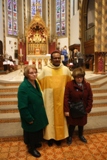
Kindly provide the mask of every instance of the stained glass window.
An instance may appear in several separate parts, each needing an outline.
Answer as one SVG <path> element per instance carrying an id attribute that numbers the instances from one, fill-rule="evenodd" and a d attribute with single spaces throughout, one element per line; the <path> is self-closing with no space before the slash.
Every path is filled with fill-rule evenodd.
<path id="1" fill-rule="evenodd" d="M 17 33 L 18 29 L 17 20 L 17 0 L 7 0 L 7 11 L 8 19 L 7 17 L 8 21 L 8 34 L 11 35 L 17 36 L 18 31 Z"/>
<path id="2" fill-rule="evenodd" d="M 42 0 L 31 0 L 31 20 L 33 18 L 37 11 L 38 10 L 39 11 L 41 16 L 42 16 Z"/>
<path id="3" fill-rule="evenodd" d="M 58 36 L 62 36 L 66 35 L 66 29 L 65 16 L 66 12 L 65 11 L 66 9 L 65 4 L 65 0 L 56 0 L 56 35 Z"/>

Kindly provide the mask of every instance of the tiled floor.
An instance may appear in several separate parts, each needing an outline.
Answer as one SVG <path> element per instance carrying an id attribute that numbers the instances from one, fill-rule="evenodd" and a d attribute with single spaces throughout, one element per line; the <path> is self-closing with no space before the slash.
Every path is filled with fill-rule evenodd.
<path id="1" fill-rule="evenodd" d="M 42 147 L 37 150 L 43 155 L 39 158 L 36 158 L 30 155 L 27 151 L 27 149 L 23 141 L 8 142 L 4 142 L 0 143 L 0 160 L 37 160 L 35 159 L 44 160 L 107 160 L 107 133 L 103 132 L 102 133 L 90 134 L 86 134 L 85 137 L 87 138 L 88 142 L 89 143 L 85 144 L 78 139 L 77 135 L 74 135 L 72 144 L 69 146 L 67 145 L 65 139 L 59 147 L 54 144 L 52 147 L 49 147 L 46 142 L 43 142 L 43 143 Z"/>

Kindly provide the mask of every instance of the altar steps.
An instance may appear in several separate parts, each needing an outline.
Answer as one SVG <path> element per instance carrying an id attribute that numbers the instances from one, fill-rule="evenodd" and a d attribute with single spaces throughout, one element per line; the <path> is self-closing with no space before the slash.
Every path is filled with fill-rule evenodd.
<path id="1" fill-rule="evenodd" d="M 0 141 L 18 140 L 22 139 L 23 131 L 21 127 L 20 116 L 17 105 L 17 95 L 18 87 L 20 84 L 20 82 L 0 82 Z"/>
<path id="2" fill-rule="evenodd" d="M 2 121 L 3 123 L 3 121 L 7 122 L 14 121 L 20 121 L 20 118 L 17 103 L 18 105 L 17 96 L 18 87 L 20 84 L 20 82 L 1 82 L 0 85 L 0 111 L 1 115 L 0 118 L 0 122 Z"/>
<path id="3" fill-rule="evenodd" d="M 90 112 L 89 116 L 102 116 L 100 115 L 104 116 L 105 115 L 106 117 L 107 113 L 107 75 L 98 75 L 95 77 L 87 79 L 88 82 L 90 82 L 92 88 L 93 96 L 93 107 L 91 113 Z"/>
<path id="4" fill-rule="evenodd" d="M 17 113 L 18 111 L 17 105 L 1 105 L 0 108 L 0 113 Z"/>
<path id="5" fill-rule="evenodd" d="M 12 92 L 4 93 L 6 92 L 2 93 L 4 92 L 0 93 L 0 98 L 16 98 L 17 94 L 17 92 Z"/>
<path id="6" fill-rule="evenodd" d="M 107 84 L 107 75 L 97 75 L 96 77 L 88 78 L 87 81 L 91 83 L 91 87 L 94 88 L 99 88 Z"/>

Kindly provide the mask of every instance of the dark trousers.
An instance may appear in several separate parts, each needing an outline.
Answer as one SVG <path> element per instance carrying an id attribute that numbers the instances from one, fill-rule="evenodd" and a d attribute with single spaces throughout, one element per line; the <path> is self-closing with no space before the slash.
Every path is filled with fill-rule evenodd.
<path id="1" fill-rule="evenodd" d="M 74 125 L 69 125 L 69 136 L 72 137 L 73 135 L 73 134 L 75 127 Z M 81 136 L 83 135 L 83 126 L 78 126 L 78 135 Z"/>
<path id="2" fill-rule="evenodd" d="M 28 148 L 35 149 L 35 145 L 43 140 L 43 134 L 42 130 L 35 132 L 28 132 L 24 130 L 23 132 L 24 142 L 25 144 L 29 146 L 30 147 Z"/>
<path id="3" fill-rule="evenodd" d="M 79 63 L 75 62 L 73 64 L 73 69 L 78 68 L 79 67 Z"/>
<path id="4" fill-rule="evenodd" d="M 78 59 L 78 61 L 79 67 L 83 67 L 83 59 Z"/>

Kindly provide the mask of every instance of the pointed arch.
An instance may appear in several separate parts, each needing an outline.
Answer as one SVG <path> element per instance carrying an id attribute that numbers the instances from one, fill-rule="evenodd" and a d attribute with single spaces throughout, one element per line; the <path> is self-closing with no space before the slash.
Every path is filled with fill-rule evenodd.
<path id="1" fill-rule="evenodd" d="M 88 18 L 88 12 L 89 0 L 83 0 L 82 6 L 81 9 L 81 47 L 82 53 L 86 53 L 85 48 L 85 43 L 89 41 L 90 41 L 91 45 L 93 45 L 92 48 L 93 49 L 89 51 L 91 54 L 91 51 L 93 55 L 94 51 L 94 32 L 95 28 L 94 27 L 94 23 L 90 23 L 89 25 L 89 19 L 88 21 L 89 16 Z"/>

